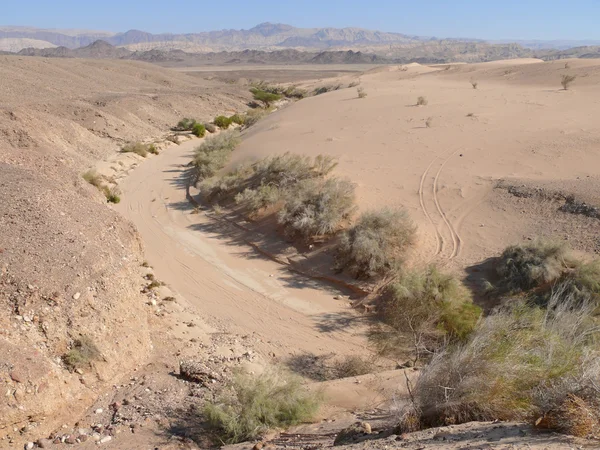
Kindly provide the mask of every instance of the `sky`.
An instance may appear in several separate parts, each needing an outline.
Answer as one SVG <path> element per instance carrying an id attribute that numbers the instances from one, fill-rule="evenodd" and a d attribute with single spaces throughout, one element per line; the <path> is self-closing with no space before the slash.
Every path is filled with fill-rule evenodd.
<path id="1" fill-rule="evenodd" d="M 479 0 L 475 1 L 459 0 L 379 0 L 363 1 L 347 0 L 227 0 L 223 1 L 155 0 L 30 0 L 24 1 L 2 0 L 3 5 L 0 17 L 0 25 L 19 25 L 46 28 L 69 28 L 103 30 L 116 32 L 137 29 L 154 33 L 164 32 L 181 33 L 229 29 L 247 29 L 263 22 L 284 23 L 300 27 L 343 27 L 350 26 L 422 36 L 479 38 L 486 39 L 600 40 L 600 0 Z"/>

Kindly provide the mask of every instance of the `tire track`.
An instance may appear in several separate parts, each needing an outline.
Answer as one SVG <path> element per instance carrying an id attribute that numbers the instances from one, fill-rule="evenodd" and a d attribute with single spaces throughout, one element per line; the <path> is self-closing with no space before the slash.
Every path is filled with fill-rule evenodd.
<path id="1" fill-rule="evenodd" d="M 448 218 L 446 213 L 440 202 L 438 195 L 438 185 L 441 174 L 445 166 L 450 160 L 462 148 L 460 147 L 453 150 L 448 156 L 444 158 L 433 179 L 430 187 L 425 187 L 433 165 L 446 155 L 436 155 L 429 164 L 421 176 L 419 188 L 419 199 L 421 208 L 424 214 L 433 227 L 435 232 L 436 246 L 434 253 L 428 261 L 428 264 L 437 259 L 441 259 L 441 255 L 444 255 L 447 240 L 444 235 L 440 230 L 440 222 L 443 223 L 443 227 L 449 235 L 449 240 L 452 244 L 450 254 L 442 259 L 449 262 L 459 254 L 463 244 L 463 240 L 457 232 L 455 228 Z M 436 224 L 436 221 L 426 206 L 426 201 L 431 201 L 435 206 L 435 210 L 441 221 Z M 432 194 L 432 199 L 425 198 L 428 191 Z"/>
<path id="2" fill-rule="evenodd" d="M 437 210 L 443 221 L 447 227 L 451 237 L 452 243 L 452 252 L 448 260 L 454 259 L 460 251 L 462 244 L 462 240 L 447 217 L 445 212 L 441 205 L 437 194 L 440 175 L 445 166 L 448 162 L 461 148 L 458 148 L 444 160 L 435 176 L 433 183 L 433 199 Z"/>

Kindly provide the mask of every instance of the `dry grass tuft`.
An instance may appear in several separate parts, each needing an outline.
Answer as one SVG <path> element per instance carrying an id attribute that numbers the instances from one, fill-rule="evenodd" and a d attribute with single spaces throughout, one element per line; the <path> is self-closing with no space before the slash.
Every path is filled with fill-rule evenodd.
<path id="1" fill-rule="evenodd" d="M 79 339 L 75 340 L 71 349 L 62 357 L 65 364 L 70 370 L 74 370 L 89 367 L 92 361 L 100 359 L 101 355 L 100 352 L 91 338 L 87 336 L 81 336 Z"/>
<path id="2" fill-rule="evenodd" d="M 462 423 L 470 421 L 511 420 L 531 420 L 542 424 L 544 416 L 546 426 L 561 429 L 556 417 L 562 417 L 561 422 L 572 432 L 585 433 L 596 425 L 586 417 L 589 405 L 596 409 L 600 392 L 597 382 L 600 376 L 600 353 L 598 349 L 598 328 L 592 316 L 594 305 L 577 300 L 562 287 L 554 291 L 546 309 L 529 305 L 525 302 L 513 301 L 498 309 L 481 322 L 467 343 L 437 354 L 421 374 L 413 391 L 414 403 L 403 415 L 400 428 L 413 426 L 414 416 L 418 417 L 420 426 L 425 427 Z M 583 402 L 575 401 L 578 396 Z"/>
<path id="3" fill-rule="evenodd" d="M 302 388 L 298 379 L 284 372 L 274 369 L 267 369 L 263 374 L 253 375 L 243 372 L 237 372 L 230 384 L 218 394 L 215 401 L 207 403 L 204 409 L 204 415 L 208 424 L 215 432 L 219 440 L 228 443 L 236 443 L 254 439 L 271 429 L 290 427 L 312 419 L 319 408 L 320 400 L 318 395 L 309 393 Z"/>
<path id="4" fill-rule="evenodd" d="M 422 96 L 419 96 L 416 105 L 419 106 L 424 106 L 428 104 L 428 101 L 426 97 Z"/>
<path id="5" fill-rule="evenodd" d="M 561 85 L 562 85 L 564 90 L 568 90 L 569 86 L 573 83 L 576 78 L 576 76 L 574 75 L 562 75 L 561 81 Z"/>
<path id="6" fill-rule="evenodd" d="M 358 98 L 360 99 L 365 98 L 367 97 L 367 93 L 365 91 L 363 87 L 358 87 L 357 90 Z"/>

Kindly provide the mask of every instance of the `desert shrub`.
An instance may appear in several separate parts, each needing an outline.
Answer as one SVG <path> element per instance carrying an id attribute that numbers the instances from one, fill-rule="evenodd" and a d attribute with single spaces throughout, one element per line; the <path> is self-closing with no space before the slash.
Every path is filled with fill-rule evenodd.
<path id="1" fill-rule="evenodd" d="M 360 87 L 357 88 L 358 98 L 365 98 L 367 97 L 367 93 L 365 92 L 364 88 Z"/>
<path id="2" fill-rule="evenodd" d="M 517 301 L 508 303 L 496 310 L 482 321 L 466 343 L 437 354 L 421 374 L 413 391 L 415 402 L 403 415 L 400 428 L 413 425 L 416 416 L 420 426 L 436 426 L 475 421 L 504 420 L 538 420 L 552 413 L 568 399 L 577 396 L 597 406 L 599 393 L 596 381 L 600 375 L 600 355 L 598 351 L 598 328 L 591 316 L 594 306 L 576 301 L 561 288 L 554 292 L 547 309 L 541 308 Z M 572 408 L 572 414 L 579 414 L 582 408 Z"/>
<path id="3" fill-rule="evenodd" d="M 107 202 L 116 204 L 120 203 L 121 197 L 120 199 L 121 192 L 116 186 L 114 187 L 103 186 L 102 190 L 107 200 Z"/>
<path id="4" fill-rule="evenodd" d="M 346 270 L 357 278 L 369 278 L 388 273 L 398 267 L 408 247 L 413 243 L 416 230 L 407 213 L 403 210 L 384 209 L 384 210 L 363 213 L 352 227 L 343 234 L 337 249 L 336 268 L 340 271 Z"/>
<path id="5" fill-rule="evenodd" d="M 469 118 L 475 117 L 475 113 L 471 113 L 473 112 L 469 113 L 465 116 L 467 117 L 471 117 Z"/>
<path id="6" fill-rule="evenodd" d="M 427 128 L 431 128 L 433 125 L 433 117 L 428 117 L 425 122 L 426 129 Z"/>
<path id="7" fill-rule="evenodd" d="M 206 123 L 204 125 L 206 131 L 210 132 L 211 133 L 215 133 L 217 130 L 215 125 L 214 124 Z"/>
<path id="8" fill-rule="evenodd" d="M 256 211 L 251 209 L 251 204 L 244 204 L 245 199 L 251 200 L 255 198 L 251 192 L 264 186 L 268 186 L 282 193 L 304 180 L 319 178 L 329 174 L 337 164 L 333 158 L 319 155 L 313 159 L 299 155 L 286 153 L 284 154 L 265 158 L 249 166 L 240 166 L 230 173 L 217 179 L 208 180 L 200 186 L 202 192 L 209 201 L 217 199 L 229 199 L 236 198 L 240 204 L 249 208 L 251 213 Z M 262 194 L 266 195 L 267 191 L 263 190 Z"/>
<path id="9" fill-rule="evenodd" d="M 245 124 L 245 117 L 238 114 L 234 114 L 229 118 L 232 122 L 241 126 Z"/>
<path id="10" fill-rule="evenodd" d="M 283 91 L 283 95 L 288 98 L 292 98 L 301 99 L 305 98 L 308 94 L 306 90 L 298 88 L 294 86 L 290 86 Z"/>
<path id="11" fill-rule="evenodd" d="M 174 128 L 179 131 L 192 131 L 193 127 L 197 124 L 196 120 L 187 118 L 183 118 L 182 120 L 178 122 L 177 126 Z"/>
<path id="12" fill-rule="evenodd" d="M 320 95 L 329 92 L 339 90 L 342 86 L 338 84 L 339 85 L 333 85 L 323 86 L 316 88 L 313 92 L 314 95 Z"/>
<path id="13" fill-rule="evenodd" d="M 229 131 L 220 134 L 204 141 L 200 146 L 195 149 L 192 162 L 195 168 L 196 181 L 211 177 L 219 170 L 225 166 L 231 153 L 239 143 L 239 133 L 236 131 Z"/>
<path id="14" fill-rule="evenodd" d="M 81 336 L 80 338 L 75 340 L 70 350 L 63 356 L 63 360 L 66 366 L 71 370 L 80 369 L 89 366 L 94 361 L 100 359 L 101 354 L 94 342 L 89 336 Z"/>
<path id="15" fill-rule="evenodd" d="M 281 99 L 281 95 L 277 93 L 267 92 L 261 89 L 253 88 L 249 90 L 253 95 L 254 100 L 262 102 L 266 107 L 270 107 L 272 103 L 273 103 Z"/>
<path id="16" fill-rule="evenodd" d="M 477 89 L 478 87 L 478 82 L 475 80 L 471 80 L 470 82 L 473 88 L 473 89 Z"/>
<path id="17" fill-rule="evenodd" d="M 236 203 L 245 206 L 251 214 L 255 214 L 257 212 L 277 203 L 281 198 L 281 192 L 278 187 L 271 185 L 262 185 L 255 189 L 246 188 L 245 190 L 235 196 Z"/>
<path id="18" fill-rule="evenodd" d="M 249 127 L 255 124 L 268 115 L 270 111 L 267 109 L 259 108 L 255 108 L 257 109 L 252 109 L 247 112 L 245 116 L 245 127 Z"/>
<path id="19" fill-rule="evenodd" d="M 360 81 L 358 80 L 351 82 L 348 86 L 348 88 L 351 88 L 356 87 L 360 85 Z"/>
<path id="20" fill-rule="evenodd" d="M 145 158 L 148 155 L 150 146 L 148 144 L 144 144 L 139 142 L 135 143 L 129 143 L 122 147 L 121 152 L 124 153 L 134 153 Z"/>
<path id="21" fill-rule="evenodd" d="M 563 85 L 564 90 L 567 90 L 572 83 L 573 83 L 576 78 L 576 76 L 572 75 L 562 75 L 561 82 L 562 87 Z"/>
<path id="22" fill-rule="evenodd" d="M 417 101 L 416 105 L 421 106 L 427 105 L 428 103 L 428 101 L 426 97 L 420 96 Z"/>
<path id="23" fill-rule="evenodd" d="M 468 289 L 452 275 L 442 273 L 433 266 L 423 271 L 407 271 L 388 287 L 379 302 L 378 313 L 382 323 L 373 325 L 369 337 L 381 354 L 401 354 L 407 351 L 404 343 L 410 343 L 416 361 L 422 354 L 434 352 L 447 342 L 464 341 L 473 331 L 481 315 L 481 309 L 473 304 Z"/>
<path id="24" fill-rule="evenodd" d="M 567 61 L 564 66 L 565 69 L 569 69 L 570 67 L 570 65 Z"/>
<path id="25" fill-rule="evenodd" d="M 278 215 L 278 222 L 285 226 L 288 232 L 306 238 L 331 235 L 340 229 L 342 224 L 349 219 L 355 209 L 354 203 L 355 199 L 355 185 L 346 179 L 330 178 L 325 181 L 314 179 L 308 179 L 298 183 L 293 188 L 285 192 L 284 205 Z"/>
<path id="26" fill-rule="evenodd" d="M 206 130 L 205 126 L 203 124 L 195 123 L 192 129 L 192 134 L 200 138 L 205 136 Z"/>
<path id="27" fill-rule="evenodd" d="M 83 179 L 90 184 L 96 187 L 97 188 L 101 188 L 102 186 L 102 176 L 92 169 L 89 170 L 82 174 Z"/>
<path id="28" fill-rule="evenodd" d="M 373 362 L 371 359 L 367 359 L 357 355 L 349 355 L 335 362 L 334 365 L 334 370 L 335 378 L 339 379 L 342 378 L 354 377 L 368 374 L 373 372 Z"/>
<path id="29" fill-rule="evenodd" d="M 204 409 L 204 416 L 208 424 L 214 431 L 220 440 L 227 443 L 236 443 L 256 438 L 270 429 L 289 427 L 312 419 L 319 408 L 320 401 L 317 395 L 304 391 L 298 379 L 281 371 L 273 369 L 268 369 L 263 373 L 257 376 L 248 374 L 244 372 L 237 372 L 227 387 L 220 392 L 215 401 L 207 403 Z"/>
<path id="30" fill-rule="evenodd" d="M 502 293 L 513 293 L 526 292 L 533 289 L 546 288 L 546 290 L 567 273 L 572 273 L 580 264 L 571 254 L 566 244 L 542 241 L 536 241 L 520 245 L 514 245 L 506 248 L 495 263 L 495 269 L 499 279 L 497 286 Z"/>
<path id="31" fill-rule="evenodd" d="M 220 116 L 215 117 L 214 121 L 213 121 L 216 126 L 222 129 L 228 129 L 231 124 L 232 124 L 232 120 L 228 117 L 222 115 Z"/>

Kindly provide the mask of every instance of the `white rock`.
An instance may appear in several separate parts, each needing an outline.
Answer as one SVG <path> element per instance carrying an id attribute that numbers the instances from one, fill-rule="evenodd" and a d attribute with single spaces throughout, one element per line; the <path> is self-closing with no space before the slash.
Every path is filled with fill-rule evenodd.
<path id="1" fill-rule="evenodd" d="M 103 409 L 101 408 L 99 408 L 95 410 L 95 414 L 99 414 L 103 413 Z"/>
<path id="2" fill-rule="evenodd" d="M 28 442 L 25 446 L 26 449 L 29 450 L 33 449 L 34 447 L 34 443 L 32 442 Z"/>
<path id="3" fill-rule="evenodd" d="M 74 294 L 73 297 L 74 300 L 78 300 L 80 298 L 81 294 L 82 293 L 78 292 Z"/>
<path id="4" fill-rule="evenodd" d="M 107 443 L 112 440 L 112 437 L 110 436 L 106 436 L 99 440 L 100 444 L 102 444 Z"/>

